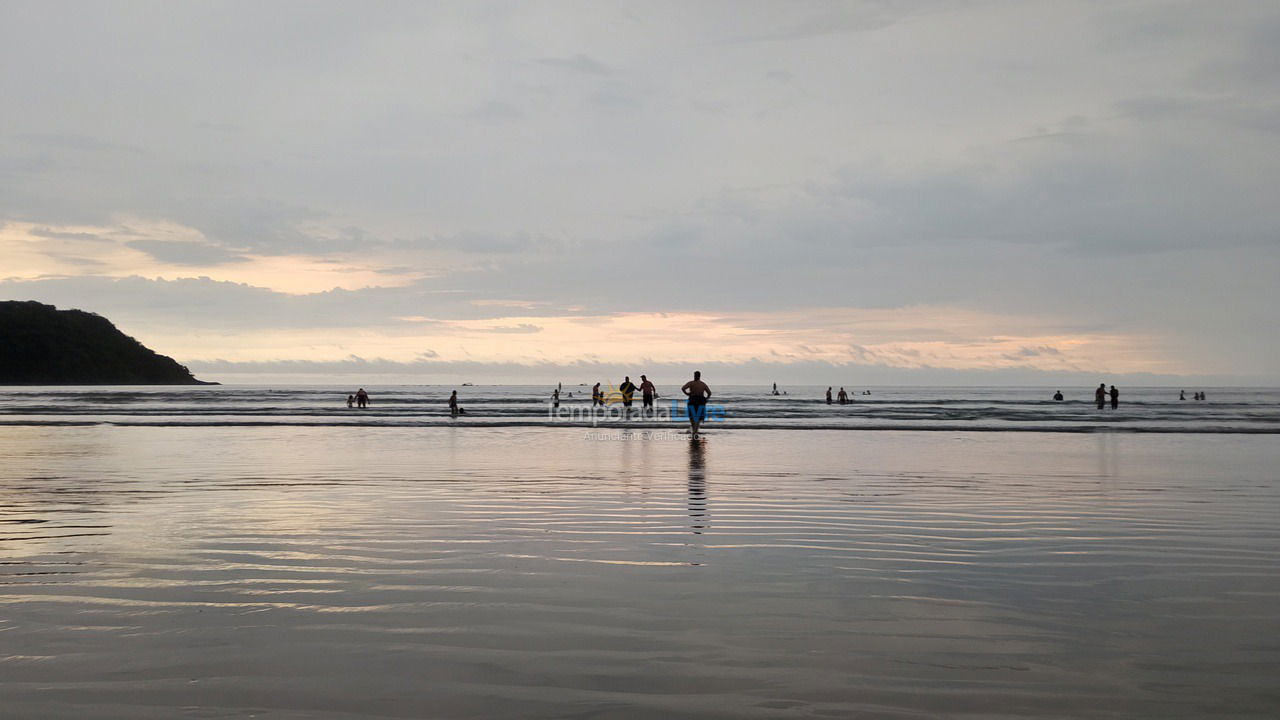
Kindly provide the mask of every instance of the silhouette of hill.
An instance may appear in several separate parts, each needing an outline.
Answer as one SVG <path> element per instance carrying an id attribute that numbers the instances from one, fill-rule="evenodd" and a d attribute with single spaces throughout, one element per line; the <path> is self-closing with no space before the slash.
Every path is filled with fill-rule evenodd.
<path id="1" fill-rule="evenodd" d="M 0 301 L 0 385 L 71 384 L 97 385 L 102 384 L 206 384 L 194 378 L 188 369 L 171 358 L 156 353 L 120 331 L 105 317 L 79 310 L 62 310 L 33 301 Z"/>

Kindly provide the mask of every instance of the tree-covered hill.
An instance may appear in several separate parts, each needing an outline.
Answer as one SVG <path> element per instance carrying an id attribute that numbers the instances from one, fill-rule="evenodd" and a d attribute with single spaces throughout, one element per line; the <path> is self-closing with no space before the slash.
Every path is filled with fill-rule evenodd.
<path id="1" fill-rule="evenodd" d="M 30 301 L 0 301 L 0 385 L 67 384 L 103 385 L 108 384 L 204 384 L 194 378 L 188 369 L 171 358 L 158 354 L 120 331 L 107 318 L 79 310 L 59 310 L 52 306 Z"/>

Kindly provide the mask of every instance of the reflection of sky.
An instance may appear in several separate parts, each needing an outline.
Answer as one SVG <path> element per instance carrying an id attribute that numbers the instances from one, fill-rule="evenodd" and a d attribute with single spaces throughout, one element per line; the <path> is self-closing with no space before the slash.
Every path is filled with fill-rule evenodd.
<path id="1" fill-rule="evenodd" d="M 621 698 L 650 717 L 675 708 L 722 717 L 724 708 L 785 702 L 848 718 L 868 709 L 938 717 L 961 702 L 982 705 L 1017 694 L 1020 712 L 1049 716 L 1074 703 L 1125 707 L 1135 716 L 1168 716 L 1172 696 L 1213 715 L 1248 714 L 1270 700 L 1273 653 L 1257 645 L 1257 627 L 1274 624 L 1277 489 L 1271 440 L 1254 436 L 793 432 L 707 430 L 705 438 L 587 440 L 582 431 L 561 429 L 95 428 L 0 428 L 0 454 L 18 461 L 0 465 L 0 519 L 46 519 L 42 529 L 9 531 L 1 544 L 8 707 L 41 708 L 48 692 L 75 684 L 75 702 L 228 708 L 262 706 L 313 709 L 360 701 L 351 712 L 421 717 L 449 706 L 482 715 L 552 717 L 617 708 Z M 53 533 L 77 505 L 94 511 L 95 535 Z M 110 681 L 128 672 L 128 700 Z M 1210 691 L 1225 674 L 1234 679 L 1229 691 Z"/>

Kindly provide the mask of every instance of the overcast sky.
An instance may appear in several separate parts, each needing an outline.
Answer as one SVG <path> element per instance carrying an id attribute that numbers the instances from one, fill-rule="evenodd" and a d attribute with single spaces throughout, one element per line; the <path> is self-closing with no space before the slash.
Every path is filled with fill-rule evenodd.
<path id="1" fill-rule="evenodd" d="M 665 369 L 712 362 L 723 377 L 828 383 L 828 374 L 894 380 L 998 377 L 1024 380 L 1151 374 L 1280 383 L 1280 4 L 1260 2 L 796 2 L 736 3 L 10 2 L 0 5 L 0 299 L 31 299 L 100 312 L 146 344 L 217 380 L 241 371 L 315 373 L 368 369 L 422 376 L 539 377 L 563 365 Z"/>

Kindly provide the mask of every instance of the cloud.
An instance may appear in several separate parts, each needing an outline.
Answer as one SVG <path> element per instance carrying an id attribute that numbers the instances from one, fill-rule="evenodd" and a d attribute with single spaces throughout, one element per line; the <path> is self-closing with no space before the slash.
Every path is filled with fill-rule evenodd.
<path id="1" fill-rule="evenodd" d="M 1020 331 L 990 356 L 1003 362 L 1046 363 L 1057 356 L 1021 354 L 1066 334 L 1133 338 L 1153 370 L 1179 362 L 1204 370 L 1249 373 L 1280 365 L 1275 275 L 1280 269 L 1280 208 L 1270 198 L 1280 179 L 1277 7 L 1252 3 L 1224 13 L 1214 5 L 900 2 L 687 4 L 662 13 L 626 13 L 612 6 L 430 4 L 365 7 L 320 1 L 298 9 L 116 3 L 111 8 L 32 3 L 6 10 L 0 81 L 6 96 L 24 98 L 22 112 L 0 116 L 0 272 L 3 292 L 118 314 L 154 336 L 185 342 L 183 319 L 265 343 L 275 330 L 349 335 L 347 328 L 374 328 L 361 342 L 409 353 L 407 317 L 424 317 L 482 340 L 500 335 L 454 321 L 543 328 L 519 338 L 530 351 L 554 351 L 559 319 L 606 328 L 621 314 L 733 317 L 747 337 L 724 338 L 730 351 L 770 336 L 781 356 L 807 348 L 894 363 L 936 351 L 920 343 L 987 343 L 954 311 L 929 324 L 898 314 L 895 339 L 866 340 L 822 307 L 862 312 L 923 306 L 1032 319 L 1044 332 Z M 1087 362 L 1135 363 L 1123 341 Z M 747 318 L 748 313 L 782 313 L 809 332 Z M 455 350 L 430 338 L 419 340 L 446 357 Z"/>
<path id="2" fill-rule="evenodd" d="M 538 59 L 536 62 L 546 66 L 567 70 L 588 75 L 605 76 L 612 75 L 615 71 L 604 64 L 584 54 L 579 53 L 570 57 L 551 57 Z"/>
<path id="3" fill-rule="evenodd" d="M 522 334 L 542 332 L 543 327 L 529 323 L 521 323 L 517 325 L 507 326 L 498 326 L 487 328 L 483 331 L 494 333 Z"/>
<path id="4" fill-rule="evenodd" d="M 209 244 L 180 241 L 154 240 L 136 240 L 126 244 L 131 247 L 141 250 L 159 261 L 176 265 L 207 266 L 246 261 L 247 258 L 221 247 Z"/>

